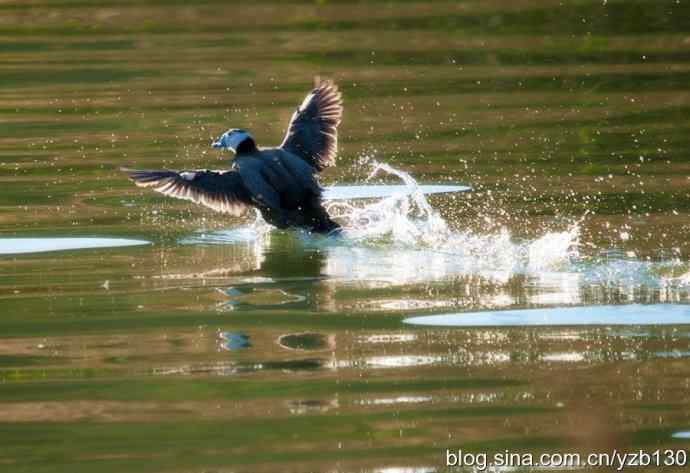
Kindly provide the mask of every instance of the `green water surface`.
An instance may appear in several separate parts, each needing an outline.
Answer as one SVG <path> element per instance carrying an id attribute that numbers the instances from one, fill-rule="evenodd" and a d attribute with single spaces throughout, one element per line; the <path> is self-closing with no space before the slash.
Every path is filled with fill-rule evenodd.
<path id="1" fill-rule="evenodd" d="M 445 451 L 591 452 L 689 447 L 672 433 L 690 430 L 690 327 L 422 328 L 402 324 L 407 316 L 470 310 L 618 303 L 688 303 L 690 235 L 690 4 L 687 0 L 325 1 L 0 0 L 0 237 L 104 236 L 146 239 L 150 246 L 0 256 L 0 472 L 319 472 L 416 473 L 445 471 Z M 254 217 L 230 218 L 133 187 L 118 167 L 189 169 L 226 167 L 228 157 L 209 147 L 211 140 L 231 126 L 251 130 L 260 145 L 279 144 L 290 116 L 317 75 L 337 80 L 345 101 L 338 166 L 323 173 L 324 184 L 361 182 L 370 170 L 366 159 L 385 162 L 425 183 L 460 183 L 474 186 L 473 194 L 429 198 L 453 231 L 486 236 L 509 232 L 514 243 L 580 225 L 581 262 L 525 273 L 499 264 L 499 271 L 472 271 L 443 249 L 389 242 L 322 242 L 291 232 L 274 231 L 259 239 L 225 244 L 183 243 L 189 236 L 247 226 Z"/>

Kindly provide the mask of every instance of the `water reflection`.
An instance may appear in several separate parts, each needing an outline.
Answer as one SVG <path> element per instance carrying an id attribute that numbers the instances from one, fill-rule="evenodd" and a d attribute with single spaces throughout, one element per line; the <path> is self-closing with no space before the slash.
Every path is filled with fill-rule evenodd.
<path id="1" fill-rule="evenodd" d="M 391 398 L 380 398 L 364 399 L 355 401 L 356 404 L 367 406 L 385 406 L 399 404 L 413 404 L 431 402 L 433 398 L 430 396 L 399 396 Z"/>
<path id="2" fill-rule="evenodd" d="M 361 335 L 356 338 L 357 342 L 365 344 L 378 344 L 401 343 L 410 343 L 416 341 L 419 336 L 415 333 L 387 333 L 383 334 L 379 334 Z"/>
<path id="3" fill-rule="evenodd" d="M 278 343 L 281 347 L 292 350 L 309 351 L 317 351 L 322 350 L 335 349 L 336 345 L 335 335 L 325 335 L 317 333 L 310 333 L 306 333 L 288 334 L 280 336 L 278 339 Z"/>
<path id="4" fill-rule="evenodd" d="M 228 376 L 257 372 L 268 371 L 281 371 L 288 372 L 311 371 L 319 370 L 328 366 L 328 361 L 322 359 L 310 358 L 308 359 L 276 360 L 271 360 L 259 362 L 247 362 L 223 361 L 208 363 L 194 363 L 177 366 L 160 367 L 152 369 L 152 374 L 164 376 L 195 375 L 205 375 Z"/>
<path id="5" fill-rule="evenodd" d="M 485 348 L 459 349 L 450 354 L 436 354 L 381 355 L 360 357 L 356 356 L 348 357 L 341 354 L 335 354 L 329 358 L 311 358 L 280 360 L 267 359 L 260 362 L 222 361 L 211 363 L 197 363 L 163 367 L 154 369 L 152 374 L 165 376 L 198 375 L 233 376 L 252 373 L 273 372 L 292 373 L 325 371 L 366 371 L 370 370 L 395 372 L 396 370 L 427 367 L 468 368 L 510 366 L 542 366 L 546 364 L 568 365 L 573 364 L 596 364 L 617 363 L 623 361 L 646 361 L 658 359 L 682 359 L 690 357 L 688 350 L 648 352 L 645 348 L 633 347 L 620 347 L 613 345 L 598 348 L 567 351 L 549 351 L 537 346 L 532 346 L 522 350 L 489 350 Z M 491 402 L 496 396 L 482 397 L 475 393 L 474 397 L 453 397 L 455 401 L 468 403 L 481 402 Z M 429 399 L 411 398 L 385 398 L 380 402 L 371 400 L 371 404 L 382 404 L 400 402 L 425 402 Z"/>
<path id="6" fill-rule="evenodd" d="M 251 347 L 251 343 L 249 341 L 249 336 L 243 333 L 235 332 L 221 332 L 219 335 L 222 341 L 221 341 L 220 345 L 223 349 L 232 351 Z"/>
<path id="7" fill-rule="evenodd" d="M 311 400 L 290 400 L 285 402 L 291 414 L 299 414 L 297 415 L 312 413 L 322 413 L 327 412 L 333 409 L 336 409 L 341 406 L 337 398 L 326 400 L 317 399 Z"/>
<path id="8" fill-rule="evenodd" d="M 674 350 L 672 351 L 661 351 L 653 353 L 655 356 L 661 358 L 668 358 L 677 359 L 686 358 L 690 357 L 690 350 Z"/>
<path id="9" fill-rule="evenodd" d="M 245 283 L 248 287 L 242 291 L 232 287 L 218 291 L 222 294 L 228 297 L 228 301 L 220 302 L 217 306 L 218 310 L 232 310 L 246 306 L 254 306 L 259 308 L 269 306 L 279 306 L 301 302 L 305 300 L 304 296 L 297 294 L 292 294 L 282 289 L 269 287 L 265 288 L 258 288 L 253 286 L 262 282 L 257 283 L 253 282 Z M 272 279 L 265 282 L 271 283 Z"/>

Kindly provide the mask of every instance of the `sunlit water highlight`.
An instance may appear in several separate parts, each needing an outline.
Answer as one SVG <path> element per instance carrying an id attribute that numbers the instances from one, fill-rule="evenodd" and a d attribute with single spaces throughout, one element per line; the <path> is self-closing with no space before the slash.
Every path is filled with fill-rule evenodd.
<path id="1" fill-rule="evenodd" d="M 404 323 L 415 325 L 471 327 L 484 326 L 544 326 L 617 325 L 673 325 L 690 324 L 690 305 L 659 304 L 653 305 L 631 305 L 574 307 L 567 307 L 548 309 L 488 311 L 413 317 L 405 319 Z"/>
<path id="2" fill-rule="evenodd" d="M 324 201 L 339 200 L 343 200 L 348 201 L 352 200 L 377 198 L 382 199 L 398 196 L 408 195 L 419 191 L 425 195 L 447 193 L 466 192 L 471 190 L 469 186 L 449 185 L 417 185 L 416 183 L 412 185 L 340 185 L 324 188 L 323 197 Z"/>
<path id="3" fill-rule="evenodd" d="M 0 254 L 19 254 L 84 249 L 123 247 L 132 246 L 147 245 L 151 243 L 144 240 L 113 238 L 88 237 L 90 238 L 0 238 Z"/>

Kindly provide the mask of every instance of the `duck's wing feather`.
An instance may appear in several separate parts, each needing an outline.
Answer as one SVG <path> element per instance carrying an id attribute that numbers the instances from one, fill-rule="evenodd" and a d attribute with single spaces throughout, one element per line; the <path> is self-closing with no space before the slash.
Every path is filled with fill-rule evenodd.
<path id="1" fill-rule="evenodd" d="M 299 156 L 319 171 L 326 167 L 334 165 L 338 147 L 337 130 L 342 114 L 342 97 L 336 85 L 330 81 L 324 81 L 315 87 L 306 97 L 302 103 L 292 116 L 287 133 L 280 147 Z"/>
<path id="2" fill-rule="evenodd" d="M 248 192 L 237 170 L 221 171 L 198 170 L 177 172 L 166 170 L 138 170 L 122 168 L 139 187 L 148 187 L 167 196 L 191 201 L 205 206 L 219 212 L 238 216 L 242 214 L 250 204 L 251 200 Z"/>

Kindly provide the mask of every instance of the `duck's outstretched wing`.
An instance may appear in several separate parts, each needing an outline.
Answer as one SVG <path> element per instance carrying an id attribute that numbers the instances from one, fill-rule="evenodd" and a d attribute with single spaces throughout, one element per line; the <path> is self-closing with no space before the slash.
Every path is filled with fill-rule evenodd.
<path id="1" fill-rule="evenodd" d="M 287 133 L 281 146 L 284 149 L 299 156 L 319 171 L 326 167 L 334 165 L 338 147 L 337 130 L 342 114 L 342 97 L 336 85 L 330 81 L 324 81 L 315 87 L 306 97 L 302 103 L 292 116 Z"/>
<path id="2" fill-rule="evenodd" d="M 204 170 L 187 171 L 177 172 L 165 170 L 137 170 L 122 168 L 139 187 L 147 187 L 168 196 L 191 201 L 205 206 L 219 212 L 239 216 L 244 212 L 251 202 L 249 194 L 238 172 L 234 170 L 219 172 Z"/>

